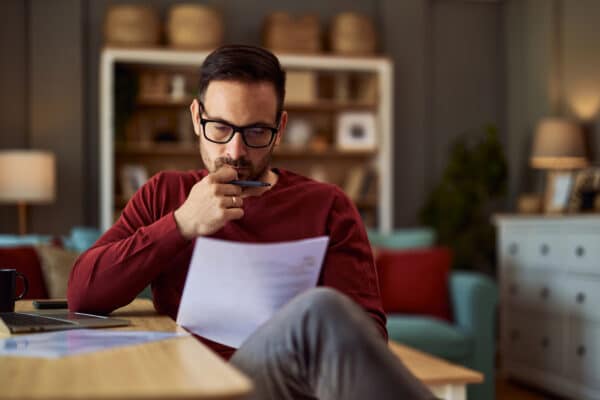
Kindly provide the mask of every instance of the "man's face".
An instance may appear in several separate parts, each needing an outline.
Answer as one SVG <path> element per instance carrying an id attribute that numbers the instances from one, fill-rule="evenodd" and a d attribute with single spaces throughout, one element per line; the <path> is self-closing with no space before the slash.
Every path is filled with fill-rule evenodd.
<path id="1" fill-rule="evenodd" d="M 263 82 L 257 83 L 248 83 L 233 81 L 213 81 L 207 86 L 202 107 L 196 99 L 191 105 L 191 109 L 195 132 L 199 137 L 201 157 L 207 169 L 212 173 L 224 165 L 230 165 L 236 169 L 238 174 L 238 179 L 247 180 L 260 180 L 269 170 L 273 147 L 279 143 L 287 118 L 284 111 L 281 118 L 280 129 L 270 146 L 263 148 L 253 148 L 246 146 L 240 132 L 236 132 L 232 139 L 227 143 L 221 144 L 210 142 L 204 136 L 200 122 L 200 118 L 223 121 L 238 126 L 246 126 L 256 124 L 277 127 L 277 98 L 274 86 L 270 83 Z"/>

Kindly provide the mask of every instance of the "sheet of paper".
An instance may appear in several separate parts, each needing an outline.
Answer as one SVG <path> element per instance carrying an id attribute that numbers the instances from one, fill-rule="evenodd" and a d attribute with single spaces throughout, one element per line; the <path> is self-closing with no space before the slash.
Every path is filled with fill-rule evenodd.
<path id="1" fill-rule="evenodd" d="M 0 357 L 5 356 L 53 358 L 98 351 L 117 347 L 140 344 L 190 334 L 184 333 L 142 331 L 120 331 L 89 329 L 76 329 L 72 330 L 12 336 L 4 339 L 0 339 Z"/>
<path id="2" fill-rule="evenodd" d="M 268 244 L 249 244 L 205 238 L 197 238 L 178 313 L 177 323 L 194 333 L 214 341 L 236 348 L 262 324 L 268 320 L 273 314 L 296 295 L 316 285 L 328 243 L 328 236 L 303 240 Z"/>

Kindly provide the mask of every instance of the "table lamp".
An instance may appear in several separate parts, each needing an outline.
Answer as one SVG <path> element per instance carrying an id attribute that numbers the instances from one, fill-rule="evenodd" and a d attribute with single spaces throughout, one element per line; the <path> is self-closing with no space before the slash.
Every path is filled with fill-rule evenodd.
<path id="1" fill-rule="evenodd" d="M 574 122 L 563 118 L 557 118 L 551 117 L 544 118 L 537 124 L 530 161 L 532 168 L 548 170 L 546 177 L 546 182 L 545 197 L 548 196 L 548 191 L 556 174 L 567 172 L 571 170 L 582 168 L 588 165 L 586 154 L 585 141 L 583 132 L 580 126 Z"/>
<path id="2" fill-rule="evenodd" d="M 51 203 L 55 197 L 55 155 L 49 152 L 29 150 L 5 150 L 0 152 L 0 203 L 14 203 L 18 204 L 19 234 L 24 235 L 27 231 L 27 204 Z"/>

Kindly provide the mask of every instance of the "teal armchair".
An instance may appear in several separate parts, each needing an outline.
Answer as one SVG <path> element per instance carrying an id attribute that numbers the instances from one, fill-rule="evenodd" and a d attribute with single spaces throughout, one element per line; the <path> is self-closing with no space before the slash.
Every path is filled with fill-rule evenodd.
<path id="1" fill-rule="evenodd" d="M 468 271 L 452 271 L 449 278 L 449 292 L 453 318 L 452 323 L 433 317 L 411 314 L 388 314 L 387 326 L 390 339 L 458 364 L 484 373 L 485 379 L 482 384 L 469 385 L 467 390 L 468 400 L 495 400 L 495 329 L 498 292 L 496 283 L 486 275 Z M 371 245 L 376 248 L 397 250 L 426 249 L 435 246 L 435 232 L 426 226 L 407 229 L 397 229 L 390 233 L 384 234 L 372 230 L 368 232 Z"/>
<path id="2" fill-rule="evenodd" d="M 478 371 L 486 376 L 483 384 L 468 385 L 468 400 L 493 400 L 495 396 L 495 379 L 494 375 L 496 306 L 498 301 L 498 293 L 496 283 L 485 275 L 473 272 L 456 271 L 451 273 L 449 281 L 452 310 L 454 322 L 452 323 L 431 317 L 399 314 L 388 314 L 387 326 L 390 339 Z"/>

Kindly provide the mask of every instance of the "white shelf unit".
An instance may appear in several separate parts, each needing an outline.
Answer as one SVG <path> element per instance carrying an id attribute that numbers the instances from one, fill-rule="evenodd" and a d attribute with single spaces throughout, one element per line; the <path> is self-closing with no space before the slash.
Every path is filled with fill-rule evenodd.
<path id="1" fill-rule="evenodd" d="M 377 95 L 376 114 L 378 149 L 375 162 L 379 181 L 379 190 L 377 203 L 378 211 L 377 229 L 382 232 L 392 231 L 394 217 L 393 208 L 394 203 L 392 154 L 394 146 L 393 139 L 393 65 L 389 59 L 381 57 L 351 57 L 328 55 L 301 55 L 283 54 L 277 56 L 285 69 L 310 69 L 320 71 L 337 71 L 363 73 L 373 73 L 377 75 Z M 100 77 L 100 111 L 100 226 L 103 231 L 108 229 L 113 222 L 115 175 L 114 167 L 115 163 L 114 100 L 113 88 L 115 77 L 115 64 L 124 63 L 192 67 L 200 67 L 209 52 L 200 52 L 163 49 L 135 49 L 105 48 L 101 54 Z"/>
<path id="2" fill-rule="evenodd" d="M 600 297 L 600 216 L 513 216 L 505 215 L 496 218 L 498 233 L 499 274 L 501 290 L 500 315 L 501 337 L 501 370 L 505 376 L 515 378 L 568 398 L 596 400 L 600 399 L 600 312 L 598 305 Z"/>

